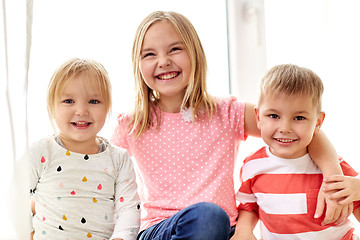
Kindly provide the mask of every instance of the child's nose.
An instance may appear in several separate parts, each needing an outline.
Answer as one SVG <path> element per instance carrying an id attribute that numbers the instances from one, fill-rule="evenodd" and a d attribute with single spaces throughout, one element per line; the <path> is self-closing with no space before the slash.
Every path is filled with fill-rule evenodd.
<path id="1" fill-rule="evenodd" d="M 161 68 L 170 66 L 170 62 L 171 62 L 169 58 L 165 56 L 161 57 L 159 57 L 158 66 Z"/>
<path id="2" fill-rule="evenodd" d="M 291 123 L 287 121 L 282 121 L 280 125 L 280 132 L 283 133 L 287 133 L 291 132 Z"/>
<path id="3" fill-rule="evenodd" d="M 87 104 L 77 104 L 76 111 L 76 115 L 81 116 L 87 115 L 88 113 L 88 108 Z"/>

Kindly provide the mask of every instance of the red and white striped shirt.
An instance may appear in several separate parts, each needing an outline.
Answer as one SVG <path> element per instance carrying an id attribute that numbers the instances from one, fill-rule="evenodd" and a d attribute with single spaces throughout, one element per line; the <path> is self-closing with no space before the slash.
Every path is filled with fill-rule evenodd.
<path id="1" fill-rule="evenodd" d="M 259 150 L 245 159 L 244 164 L 241 169 L 241 186 L 236 196 L 240 203 L 239 208 L 247 211 L 256 210 L 259 216 L 261 233 L 264 240 L 273 239 L 279 240 L 286 239 L 316 239 L 339 240 L 352 239 L 354 229 L 352 223 L 348 219 L 339 225 L 333 225 L 320 226 L 324 217 L 318 219 L 314 219 L 314 215 L 316 207 L 317 197 L 323 178 L 321 171 L 312 160 L 308 154 L 296 159 L 287 159 L 279 158 L 271 154 L 268 147 L 264 147 Z M 340 164 L 345 175 L 352 176 L 358 176 L 358 173 L 353 169 L 346 162 L 341 160 Z M 360 202 L 354 202 L 354 210 L 360 206 Z"/>

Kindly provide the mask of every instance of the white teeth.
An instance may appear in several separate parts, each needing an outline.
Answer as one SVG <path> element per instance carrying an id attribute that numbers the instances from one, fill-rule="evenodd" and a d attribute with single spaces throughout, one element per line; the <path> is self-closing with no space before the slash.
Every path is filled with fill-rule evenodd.
<path id="1" fill-rule="evenodd" d="M 286 139 L 275 139 L 278 141 L 285 143 L 287 143 L 295 141 L 296 140 Z"/>
<path id="2" fill-rule="evenodd" d="M 165 74 L 162 75 L 159 75 L 158 78 L 162 80 L 167 80 L 173 78 L 177 76 L 177 73 L 173 72 Z"/>
<path id="3" fill-rule="evenodd" d="M 72 122 L 72 124 L 79 126 L 86 126 L 90 124 L 89 122 Z"/>

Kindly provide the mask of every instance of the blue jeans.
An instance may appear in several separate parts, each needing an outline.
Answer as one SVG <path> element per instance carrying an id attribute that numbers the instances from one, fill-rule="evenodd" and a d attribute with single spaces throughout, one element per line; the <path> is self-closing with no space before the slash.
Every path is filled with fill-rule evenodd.
<path id="1" fill-rule="evenodd" d="M 230 221 L 226 212 L 219 206 L 212 203 L 202 202 L 190 206 L 180 211 L 169 218 L 164 220 L 159 223 L 152 226 L 141 232 L 138 237 L 139 240 L 228 240 L 233 235 L 234 229 L 230 227 Z"/>

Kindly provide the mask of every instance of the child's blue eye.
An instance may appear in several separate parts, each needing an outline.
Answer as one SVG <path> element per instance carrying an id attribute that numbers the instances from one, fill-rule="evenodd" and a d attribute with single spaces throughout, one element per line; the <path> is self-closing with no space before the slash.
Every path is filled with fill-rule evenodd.
<path id="1" fill-rule="evenodd" d="M 71 99 L 67 99 L 62 102 L 69 104 L 73 103 L 75 102 Z"/>
<path id="2" fill-rule="evenodd" d="M 156 56 L 155 55 L 154 53 L 147 53 L 142 57 L 144 58 L 152 56 Z"/>
<path id="3" fill-rule="evenodd" d="M 91 104 L 96 104 L 100 103 L 100 101 L 95 99 L 91 100 L 88 102 Z"/>
<path id="4" fill-rule="evenodd" d="M 296 118 L 295 116 L 295 120 L 305 120 L 305 117 L 301 116 L 297 116 Z"/>
<path id="5" fill-rule="evenodd" d="M 269 118 L 275 118 L 273 119 L 278 118 L 280 117 L 276 114 L 271 114 L 270 113 Z"/>

